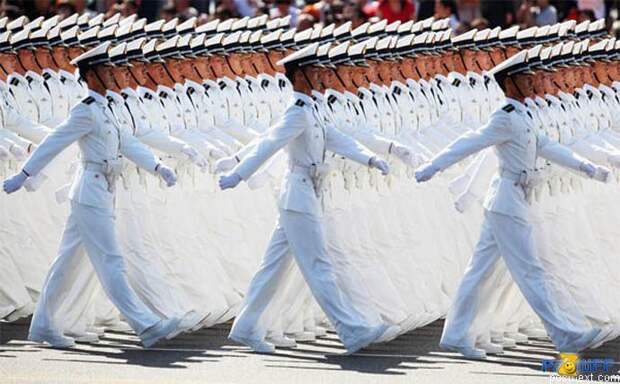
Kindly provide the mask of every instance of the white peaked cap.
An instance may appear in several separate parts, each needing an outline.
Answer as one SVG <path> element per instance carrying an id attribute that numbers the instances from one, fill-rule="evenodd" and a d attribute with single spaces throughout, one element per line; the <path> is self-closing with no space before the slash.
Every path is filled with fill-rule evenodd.
<path id="1" fill-rule="evenodd" d="M 129 16 L 128 16 L 120 21 L 118 22 L 119 26 L 130 25 L 137 19 L 137 14 L 133 14 Z"/>
<path id="2" fill-rule="evenodd" d="M 206 39 L 206 35 L 204 34 L 199 34 L 191 39 L 189 43 L 190 48 L 194 48 L 195 47 L 204 45 L 204 43 Z"/>
<path id="3" fill-rule="evenodd" d="M 91 18 L 88 22 L 89 27 L 93 27 L 102 24 L 104 20 L 104 14 L 101 14 L 101 13 Z"/>
<path id="4" fill-rule="evenodd" d="M 588 30 L 590 22 L 589 20 L 584 20 L 584 21 L 580 23 L 575 26 L 575 33 L 580 34 L 578 33 L 582 33 Z"/>
<path id="5" fill-rule="evenodd" d="M 77 66 L 82 62 L 87 61 L 92 58 L 98 57 L 105 54 L 107 55 L 108 50 L 111 44 L 109 41 L 101 44 L 94 48 L 85 52 L 74 59 L 71 62 L 72 65 Z"/>
<path id="6" fill-rule="evenodd" d="M 412 45 L 415 35 L 413 34 L 409 34 L 398 39 L 396 46 L 396 48 L 399 48 L 408 47 Z"/>
<path id="7" fill-rule="evenodd" d="M 351 32 L 352 21 L 348 21 L 334 29 L 333 34 L 333 36 L 337 38 L 342 35 L 344 35 Z"/>
<path id="8" fill-rule="evenodd" d="M 291 16 L 290 15 L 286 15 L 286 16 L 280 18 L 278 27 L 282 28 L 290 25 Z"/>
<path id="9" fill-rule="evenodd" d="M 196 27 L 195 32 L 196 33 L 203 33 L 207 32 L 216 31 L 218 25 L 220 21 L 219 19 L 216 19 Z"/>
<path id="10" fill-rule="evenodd" d="M 232 24 L 233 24 L 235 20 L 233 19 L 225 19 L 227 20 L 220 21 L 217 27 L 217 31 L 220 32 L 225 32 L 231 30 Z"/>
<path id="11" fill-rule="evenodd" d="M 295 52 L 285 57 L 277 62 L 276 64 L 280 66 L 290 63 L 298 62 L 303 59 L 315 56 L 319 47 L 319 43 L 312 43 L 306 47 Z"/>
<path id="12" fill-rule="evenodd" d="M 23 28 L 27 24 L 27 20 L 28 20 L 26 16 L 20 16 L 20 17 L 8 23 L 6 26 L 9 31 L 13 31 L 14 30 Z"/>
<path id="13" fill-rule="evenodd" d="M 179 33 L 181 33 L 185 32 L 189 30 L 194 30 L 196 23 L 197 18 L 195 17 L 191 17 L 185 21 L 180 24 L 177 25 L 176 28 Z"/>
<path id="14" fill-rule="evenodd" d="M 527 60 L 528 50 L 523 50 L 518 53 L 512 56 L 496 66 L 488 72 L 489 76 L 493 77 L 501 73 L 510 73 L 510 70 L 523 64 Z"/>
<path id="15" fill-rule="evenodd" d="M 165 25 L 165 20 L 161 19 L 156 21 L 146 24 L 148 25 L 145 25 L 144 29 L 147 34 L 151 32 L 156 31 L 160 32 L 162 30 L 164 23 Z"/>
<path id="16" fill-rule="evenodd" d="M 347 54 L 350 45 L 350 41 L 346 41 L 346 42 L 339 44 L 335 46 L 329 50 L 328 55 L 331 58 L 346 54 Z"/>
<path id="17" fill-rule="evenodd" d="M 391 33 L 398 32 L 398 29 L 401 24 L 401 21 L 397 20 L 389 24 L 385 27 L 385 31 L 388 33 Z"/>
<path id="18" fill-rule="evenodd" d="M 111 16 L 103 22 L 103 26 L 104 28 L 115 24 L 118 24 L 119 21 L 121 16 L 120 13 L 117 13 Z"/>
<path id="19" fill-rule="evenodd" d="M 180 38 L 180 36 L 179 35 L 175 35 L 157 45 L 155 49 L 159 52 L 170 49 L 176 47 Z"/>
<path id="20" fill-rule="evenodd" d="M 234 31 L 246 28 L 249 20 L 249 16 L 248 18 L 247 16 L 240 19 L 233 21 L 232 25 L 231 26 L 231 30 Z"/>
<path id="21" fill-rule="evenodd" d="M 413 20 L 409 20 L 408 22 L 402 23 L 398 26 L 398 32 L 403 34 L 411 32 L 412 26 L 414 25 L 414 21 Z"/>
<path id="22" fill-rule="evenodd" d="M 60 17 L 57 15 L 54 16 L 49 18 L 43 21 L 41 25 L 41 28 L 49 30 L 50 29 L 58 25 Z"/>
<path id="23" fill-rule="evenodd" d="M 519 30 L 519 26 L 517 25 L 504 30 L 500 31 L 499 36 L 500 39 L 504 39 L 509 38 L 516 37 L 517 34 Z"/>

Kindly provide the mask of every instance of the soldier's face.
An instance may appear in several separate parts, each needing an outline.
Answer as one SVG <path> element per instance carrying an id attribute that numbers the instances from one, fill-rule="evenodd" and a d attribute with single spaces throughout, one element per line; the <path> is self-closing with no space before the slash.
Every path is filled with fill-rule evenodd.
<path id="1" fill-rule="evenodd" d="M 130 63 L 134 66 L 129 68 L 128 68 L 131 73 L 133 78 L 137 81 L 138 85 L 143 85 L 147 83 L 148 79 L 146 72 L 145 63 L 140 61 L 134 60 L 133 59 Z"/>
<path id="2" fill-rule="evenodd" d="M 480 72 L 480 69 L 476 61 L 477 52 L 469 49 L 465 49 L 461 51 L 461 55 L 465 64 L 465 67 L 467 71 L 476 72 Z"/>
<path id="3" fill-rule="evenodd" d="M 532 76 L 531 76 L 533 83 L 532 85 L 534 90 L 534 93 L 539 96 L 543 96 L 545 92 L 545 89 L 543 79 L 542 71 L 536 71 L 536 75 Z"/>
<path id="4" fill-rule="evenodd" d="M 226 57 L 226 59 L 230 67 L 231 68 L 233 73 L 238 76 L 244 76 L 245 74 L 244 68 L 242 64 L 243 59 L 240 53 L 233 53 Z"/>
<path id="5" fill-rule="evenodd" d="M 211 68 L 217 77 L 217 78 L 221 78 L 226 77 L 233 78 L 235 77 L 230 70 L 223 56 L 212 56 L 209 61 L 210 62 Z"/>
<path id="6" fill-rule="evenodd" d="M 276 71 L 275 70 L 271 65 L 269 60 L 267 54 L 263 53 L 258 53 L 254 55 L 254 59 L 256 60 L 257 67 L 260 72 L 268 74 L 272 76 L 275 75 Z"/>
<path id="7" fill-rule="evenodd" d="M 326 87 L 332 89 L 336 90 L 340 92 L 344 92 L 350 85 L 350 79 L 349 72 L 346 67 L 341 65 L 334 69 L 329 69 L 329 68 L 324 71 L 325 76 L 323 81 Z"/>
<path id="8" fill-rule="evenodd" d="M 80 55 L 85 52 L 84 48 L 76 46 L 73 46 L 68 48 L 68 54 L 71 61 Z"/>
<path id="9" fill-rule="evenodd" d="M 0 64 L 4 69 L 6 73 L 10 75 L 15 72 L 22 74 L 26 72 L 21 65 L 18 60 L 16 55 L 12 53 L 0 53 Z"/>
<path id="10" fill-rule="evenodd" d="M 198 74 L 194 69 L 193 65 L 194 61 L 193 59 L 183 59 L 185 60 L 180 60 L 179 63 L 180 70 L 183 75 L 186 79 L 189 79 L 196 82 L 201 82 L 201 79 L 202 80 Z"/>
<path id="11" fill-rule="evenodd" d="M 164 60 L 167 62 L 163 65 L 165 65 L 168 71 L 166 72 L 170 74 L 169 76 L 171 76 L 175 83 L 183 83 L 184 81 L 184 77 L 180 68 L 180 60 L 176 59 L 169 59 L 171 58 Z"/>
<path id="12" fill-rule="evenodd" d="M 366 76 L 367 70 L 368 68 L 363 67 L 359 67 L 355 66 L 357 67 L 351 67 L 350 72 L 350 77 L 352 84 L 355 88 L 362 87 L 368 87 L 368 81 Z"/>
<path id="13" fill-rule="evenodd" d="M 494 66 L 499 64 L 505 60 L 506 59 L 506 55 L 503 48 L 501 47 L 496 47 L 492 49 L 492 50 L 489 54 L 491 58 L 494 65 Z"/>
<path id="14" fill-rule="evenodd" d="M 491 69 L 495 66 L 491 58 L 489 51 L 480 50 L 477 55 L 476 58 L 478 64 L 482 69 L 483 70 L 487 71 Z"/>
<path id="15" fill-rule="evenodd" d="M 607 66 L 609 76 L 612 80 L 616 81 L 620 80 L 620 61 L 615 60 Z"/>
<path id="16" fill-rule="evenodd" d="M 18 52 L 19 59 L 26 71 L 32 71 L 36 73 L 41 73 L 41 69 L 36 62 L 33 50 L 27 49 L 20 49 Z"/>
<path id="17" fill-rule="evenodd" d="M 271 66 L 277 71 L 281 73 L 285 73 L 285 70 L 283 66 L 279 65 L 277 65 L 277 62 L 283 58 L 288 52 L 282 51 L 271 50 L 268 52 L 268 56 Z"/>
<path id="18" fill-rule="evenodd" d="M 512 46 L 508 46 L 505 50 L 506 58 L 509 58 L 514 55 L 520 52 L 520 50 L 518 47 Z"/>
<path id="19" fill-rule="evenodd" d="M 596 61 L 593 65 L 593 70 L 596 75 L 596 78 L 603 83 L 607 84 L 609 83 L 608 68 L 607 70 L 608 64 L 600 61 Z"/>
<path id="20" fill-rule="evenodd" d="M 400 64 L 400 69 L 403 74 L 406 78 L 415 80 L 419 80 L 419 77 L 416 70 L 415 69 L 415 63 L 413 58 L 407 57 Z"/>
<path id="21" fill-rule="evenodd" d="M 311 96 L 311 91 L 314 89 L 312 84 L 307 81 L 312 81 L 310 74 L 305 74 L 302 69 L 299 69 L 294 71 L 292 84 L 294 90 L 300 92 L 304 93 Z"/>
<path id="22" fill-rule="evenodd" d="M 541 76 L 543 84 L 543 88 L 545 93 L 553 95 L 557 93 L 559 90 L 556 86 L 553 81 L 553 73 L 547 72 L 541 72 Z"/>
<path id="23" fill-rule="evenodd" d="M 114 68 L 115 72 L 115 76 L 118 84 L 121 89 L 128 88 L 132 88 L 132 89 L 136 88 L 137 84 L 134 78 L 131 74 L 129 67 L 125 66 L 121 66 L 123 67 L 118 67 Z"/>
<path id="24" fill-rule="evenodd" d="M 193 65 L 197 72 L 200 74 L 201 80 L 205 80 L 207 79 L 211 80 L 215 80 L 215 77 L 212 72 L 210 67 L 208 58 L 204 57 L 199 57 L 199 58 L 193 60 Z"/>
<path id="25" fill-rule="evenodd" d="M 95 71 L 98 75 L 100 80 L 102 81 L 105 88 L 111 90 L 115 92 L 119 92 L 120 88 L 116 82 L 115 77 L 114 68 L 108 66 L 100 65 L 95 67 Z"/>
<path id="26" fill-rule="evenodd" d="M 324 77 L 326 71 L 322 68 L 313 66 L 308 66 L 301 69 L 306 75 L 308 80 L 309 80 L 313 90 L 323 93 L 326 89 L 326 88 L 322 81 Z"/>
<path id="27" fill-rule="evenodd" d="M 522 94 L 526 97 L 531 97 L 535 96 L 535 92 L 533 84 L 534 82 L 534 76 L 526 74 L 520 74 L 512 76 L 515 83 L 518 87 Z"/>
<path id="28" fill-rule="evenodd" d="M 75 68 L 70 64 L 70 60 L 68 50 L 64 47 L 60 46 L 56 46 L 52 49 L 51 53 L 55 61 L 60 68 L 68 72 L 73 72 Z"/>
<path id="29" fill-rule="evenodd" d="M 48 48 L 40 47 L 36 49 L 35 54 L 36 59 L 42 68 L 48 68 L 57 71 L 58 67 L 53 59 L 51 52 Z"/>
<path id="30" fill-rule="evenodd" d="M 156 84 L 160 84 L 169 87 L 173 85 L 173 79 L 171 79 L 163 65 L 164 64 L 158 63 L 149 63 L 146 65 L 146 69 L 151 78 L 153 79 Z"/>

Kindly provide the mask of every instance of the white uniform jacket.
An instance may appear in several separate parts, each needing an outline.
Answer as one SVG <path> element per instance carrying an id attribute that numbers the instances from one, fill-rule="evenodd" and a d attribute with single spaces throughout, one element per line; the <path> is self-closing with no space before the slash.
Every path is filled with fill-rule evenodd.
<path id="1" fill-rule="evenodd" d="M 97 93 L 90 91 L 89 96 L 71 110 L 69 117 L 52 131 L 32 154 L 22 169 L 31 176 L 37 175 L 52 159 L 73 142 L 78 141 L 82 164 L 80 171 L 76 177 L 69 193 L 69 198 L 74 202 L 99 208 L 113 209 L 114 195 L 111 191 L 104 170 L 105 164 L 117 161 L 124 155 L 130 160 L 146 170 L 155 173 L 155 169 L 159 161 L 147 148 L 135 138 L 127 128 L 120 125 L 109 107 L 105 97 Z"/>
<path id="2" fill-rule="evenodd" d="M 293 100 L 280 121 L 273 127 L 260 140 L 248 155 L 235 167 L 234 172 L 241 176 L 243 180 L 248 180 L 259 168 L 262 164 L 279 150 L 285 147 L 288 153 L 288 163 L 289 167 L 283 182 L 278 203 L 280 209 L 312 214 L 317 215 L 321 213 L 319 202 L 309 173 L 313 165 L 319 167 L 324 164 L 326 149 L 363 164 L 368 164 L 373 154 L 349 137 L 343 134 L 333 127 L 325 124 L 317 118 L 313 100 L 309 97 L 303 94 L 295 92 Z"/>
<path id="3" fill-rule="evenodd" d="M 537 155 L 558 164 L 574 170 L 579 170 L 580 166 L 585 160 L 575 154 L 566 147 L 552 141 L 547 137 L 538 133 L 534 126 L 534 122 L 526 107 L 518 101 L 507 98 L 507 104 L 490 115 L 488 123 L 477 130 L 465 133 L 437 155 L 432 161 L 433 165 L 442 170 L 474 153 L 490 146 L 495 146 L 499 164 L 498 173 L 492 181 L 484 203 L 484 208 L 490 211 L 526 219 L 528 208 L 524 189 L 520 184 L 523 176 L 528 177 L 535 173 Z"/>

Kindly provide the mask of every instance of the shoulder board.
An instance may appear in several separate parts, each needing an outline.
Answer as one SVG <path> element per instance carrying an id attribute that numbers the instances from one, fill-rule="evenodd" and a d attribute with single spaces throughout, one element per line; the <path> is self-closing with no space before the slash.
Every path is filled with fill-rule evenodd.
<path id="1" fill-rule="evenodd" d="M 336 96 L 332 95 L 330 95 L 327 100 L 328 104 L 330 104 L 330 105 L 336 102 L 337 100 Z"/>
<path id="2" fill-rule="evenodd" d="M 264 78 L 261 82 L 261 86 L 264 88 L 266 88 L 269 84 L 269 80 L 265 79 Z"/>
<path id="3" fill-rule="evenodd" d="M 192 87 L 188 87 L 187 92 L 190 96 L 191 95 L 195 92 L 195 89 Z"/>
<path id="4" fill-rule="evenodd" d="M 400 95 L 401 93 L 401 89 L 399 87 L 395 87 L 393 90 L 393 94 Z"/>
<path id="5" fill-rule="evenodd" d="M 453 86 L 458 87 L 460 86 L 461 82 L 461 80 L 459 79 L 454 79 L 454 81 L 452 83 Z"/>
<path id="6" fill-rule="evenodd" d="M 227 86 L 227 85 L 224 81 L 220 81 L 218 84 L 221 90 L 225 89 Z"/>
<path id="7" fill-rule="evenodd" d="M 514 105 L 508 104 L 501 108 L 506 112 L 509 113 L 515 110 L 515 107 L 513 106 Z"/>
<path id="8" fill-rule="evenodd" d="M 87 105 L 89 105 L 95 101 L 95 99 L 91 96 L 90 96 L 86 97 L 86 98 L 82 100 L 82 104 L 83 103 Z"/>
<path id="9" fill-rule="evenodd" d="M 151 94 L 147 93 L 145 93 L 143 97 L 145 99 L 149 100 L 153 98 Z"/>
<path id="10" fill-rule="evenodd" d="M 14 77 L 10 82 L 11 85 L 17 85 L 19 84 L 19 80 L 18 79 Z"/>
<path id="11" fill-rule="evenodd" d="M 299 99 L 295 102 L 295 106 L 302 107 L 306 104 L 303 100 Z"/>
<path id="12" fill-rule="evenodd" d="M 278 84 L 280 88 L 284 88 L 286 86 L 286 82 L 282 79 L 279 79 Z"/>
<path id="13" fill-rule="evenodd" d="M 52 76 L 49 73 L 45 72 L 42 75 L 42 76 L 45 80 L 49 80 Z"/>
<path id="14" fill-rule="evenodd" d="M 161 91 L 159 94 L 159 97 L 162 98 L 167 98 L 167 94 L 165 92 Z"/>

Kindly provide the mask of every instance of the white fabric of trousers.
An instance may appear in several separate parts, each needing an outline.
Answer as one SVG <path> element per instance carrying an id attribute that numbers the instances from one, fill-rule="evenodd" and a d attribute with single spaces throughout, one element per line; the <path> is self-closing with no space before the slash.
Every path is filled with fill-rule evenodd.
<path id="1" fill-rule="evenodd" d="M 315 299 L 321 307 L 336 330 L 341 341 L 347 348 L 354 347 L 359 341 L 380 324 L 368 324 L 365 316 L 356 309 L 338 286 L 333 264 L 327 251 L 324 230 L 321 218 L 311 214 L 284 210 L 280 210 L 279 221 L 260 267 L 250 284 L 244 304 L 233 325 L 231 332 L 231 337 L 259 340 L 265 338 L 266 330 L 261 324 L 260 318 L 270 304 L 277 291 L 281 289 L 294 258 Z"/>
<path id="2" fill-rule="evenodd" d="M 106 294 L 138 335 L 161 320 L 138 298 L 128 281 L 126 268 L 115 233 L 113 213 L 106 209 L 88 206 L 73 202 L 70 215 L 65 227 L 58 255 L 48 272 L 38 304 L 33 317 L 30 329 L 31 334 L 46 334 L 63 331 L 63 326 L 56 321 L 60 315 L 59 310 L 66 294 L 80 276 L 83 270 L 80 266 L 84 259 L 86 253 Z"/>
<path id="3" fill-rule="evenodd" d="M 580 321 L 576 324 L 570 320 L 557 304 L 571 301 L 557 296 L 563 293 L 552 289 L 549 282 L 549 278 L 536 254 L 532 225 L 523 219 L 493 212 L 486 211 L 480 237 L 455 296 L 447 317 L 440 343 L 455 346 L 474 347 L 478 333 L 473 326 L 477 317 L 483 316 L 484 312 L 489 310 L 488 305 L 489 294 L 493 292 L 493 283 L 496 279 L 495 269 L 502 267 L 499 262 L 501 257 L 515 282 L 534 311 L 541 319 L 555 346 L 560 350 L 573 347 L 572 342 L 590 329 L 582 327 L 585 322 Z"/>

